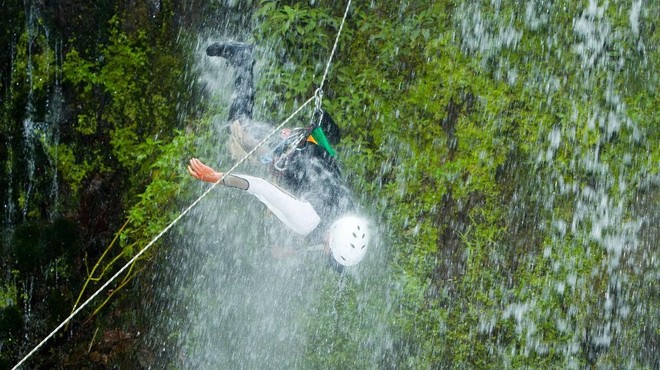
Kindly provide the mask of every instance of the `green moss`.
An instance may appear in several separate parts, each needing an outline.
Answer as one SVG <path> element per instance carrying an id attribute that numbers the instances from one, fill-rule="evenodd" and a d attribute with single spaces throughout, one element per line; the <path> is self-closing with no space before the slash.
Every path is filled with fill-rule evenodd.
<path id="1" fill-rule="evenodd" d="M 587 2 L 536 2 L 537 21 L 518 3 L 483 1 L 354 2 L 325 85 L 324 106 L 342 127 L 343 141 L 337 148 L 349 183 L 380 227 L 382 243 L 388 245 L 387 268 L 368 274 L 371 283 L 330 274 L 314 318 L 309 318 L 307 360 L 311 368 L 538 368 L 647 366 L 653 358 L 646 348 L 657 336 L 657 322 L 647 327 L 639 323 L 659 312 L 652 276 L 654 252 L 647 244 L 655 237 L 640 233 L 640 246 L 628 245 L 622 257 L 591 233 L 599 226 L 597 194 L 618 224 L 604 226 L 601 235 L 631 241 L 639 218 L 654 217 L 650 210 L 634 210 L 639 193 L 649 197 L 660 170 L 660 131 L 656 116 L 660 36 L 652 24 L 658 17 L 658 6 L 644 4 L 636 34 L 629 18 L 631 4 L 606 3 L 601 13 L 583 17 L 601 31 L 608 30 L 608 46 L 588 61 L 578 51 L 585 38 L 573 22 L 584 13 Z M 173 3 L 166 1 L 154 20 L 145 4 L 121 7 L 95 38 L 85 35 L 85 42 L 68 41 L 60 70 L 44 36 L 18 33 L 15 71 L 0 81 L 13 100 L 4 100 L 1 133 L 7 135 L 21 122 L 27 93 L 16 86 L 30 80 L 36 102 L 45 100 L 53 79 L 60 71 L 71 120 L 63 127 L 58 144 L 43 143 L 45 154 L 57 163 L 58 184 L 66 208 L 74 214 L 89 195 L 111 199 L 121 193 L 102 231 L 88 227 L 103 245 L 127 218 L 115 256 L 131 257 L 165 227 L 179 210 L 177 202 L 188 199 L 180 190 L 190 182 L 182 164 L 193 150 L 194 138 L 184 132 L 179 117 L 193 111 L 197 101 L 184 78 L 189 52 L 177 45 Z M 257 98 L 269 120 L 287 116 L 295 105 L 311 96 L 320 82 L 344 9 L 345 3 L 268 1 L 240 6 L 257 8 L 256 44 L 273 46 L 273 63 L 263 69 Z M 33 271 L 80 248 L 74 237 L 79 231 L 67 220 L 57 225 L 33 221 L 17 229 L 10 248 L 20 271 Z M 30 219 L 45 219 L 44 206 L 31 206 L 44 198 L 15 185 L 14 197 Z M 618 283 L 625 288 L 632 313 L 604 312 L 606 298 Z M 611 346 L 599 348 L 591 338 L 610 322 L 621 326 Z M 19 177 L 20 168 L 2 147 L 4 168 Z M 187 123 L 205 129 L 213 118 L 189 116 Z M 48 301 L 61 314 L 68 298 Z M 501 37 L 515 35 L 512 44 Z"/>
<path id="2" fill-rule="evenodd" d="M 587 20 L 612 25 L 612 47 L 589 69 L 571 46 L 581 40 L 571 23 L 585 4 L 572 3 L 537 4 L 546 19 L 532 25 L 517 5 L 482 1 L 471 5 L 446 1 L 422 5 L 417 3 L 357 5 L 352 11 L 326 86 L 325 104 L 342 127 L 344 138 L 338 149 L 351 185 L 361 194 L 385 227 L 401 285 L 400 302 L 402 309 L 391 316 L 391 329 L 400 334 L 396 361 L 411 368 L 473 367 L 522 367 L 555 368 L 592 365 L 602 354 L 581 333 L 596 331 L 609 319 L 599 314 L 612 281 L 607 266 L 612 257 L 600 241 L 592 241 L 591 229 L 598 221 L 584 220 L 572 231 L 569 224 L 581 207 L 581 192 L 597 185 L 613 203 L 633 201 L 632 191 L 640 181 L 657 174 L 658 166 L 625 153 L 644 153 L 657 160 L 657 149 L 645 148 L 659 132 L 652 116 L 657 76 L 649 83 L 635 73 L 657 62 L 646 59 L 631 45 L 627 5 L 608 4 L 602 16 Z M 293 63 L 291 70 L 301 76 L 315 64 L 298 55 L 317 55 L 316 64 L 324 62 L 323 43 L 305 44 L 290 26 L 309 14 L 323 12 L 320 8 L 290 7 L 267 1 L 261 11 L 263 34 L 273 33 L 283 49 L 279 62 Z M 268 92 L 272 101 L 303 100 L 309 93 L 309 77 L 268 80 Z M 505 30 L 521 32 L 516 43 L 468 44 L 471 29 L 462 27 L 466 19 L 478 16 L 484 31 L 496 38 Z M 610 131 L 602 123 L 609 111 L 618 109 L 607 91 L 615 91 L 625 102 L 626 117 L 618 116 L 621 126 Z M 622 70 L 616 70 L 614 61 L 623 56 L 627 62 Z M 641 37 L 652 46 L 655 33 L 650 31 Z M 600 170 L 588 163 L 598 151 Z M 564 222 L 564 230 L 557 234 L 552 222 Z M 275 64 L 272 75 L 289 72 Z M 644 25 L 656 8 L 641 16 Z M 606 356 L 608 362 L 616 367 L 615 356 Z M 634 220 L 624 212 L 621 221 Z M 334 37 L 332 30 L 325 30 L 325 37 Z M 336 9 L 323 10 L 336 16 Z"/>

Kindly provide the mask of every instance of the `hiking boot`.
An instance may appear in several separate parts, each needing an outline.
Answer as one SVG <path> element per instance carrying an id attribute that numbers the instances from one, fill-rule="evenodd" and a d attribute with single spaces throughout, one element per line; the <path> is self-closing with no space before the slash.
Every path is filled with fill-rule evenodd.
<path id="1" fill-rule="evenodd" d="M 228 41 L 214 43 L 207 47 L 206 52 L 208 56 L 226 58 L 230 63 L 242 62 L 251 58 L 252 56 L 253 45 L 250 44 Z"/>

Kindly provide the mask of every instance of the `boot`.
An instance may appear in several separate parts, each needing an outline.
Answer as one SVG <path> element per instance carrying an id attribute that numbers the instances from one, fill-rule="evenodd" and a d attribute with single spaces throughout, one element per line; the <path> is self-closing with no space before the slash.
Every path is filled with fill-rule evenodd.
<path id="1" fill-rule="evenodd" d="M 253 69 L 255 62 L 253 55 L 253 45 L 249 44 L 230 41 L 215 42 L 206 48 L 207 56 L 224 58 L 235 70 L 235 97 L 230 108 L 228 118 L 230 122 L 242 117 L 243 118 L 251 119 L 253 110 L 254 100 Z"/>
<path id="2" fill-rule="evenodd" d="M 243 63 L 252 59 L 253 45 L 230 41 L 223 41 L 214 43 L 207 47 L 206 52 L 208 56 L 225 58 L 228 61 L 233 65 L 238 65 Z"/>

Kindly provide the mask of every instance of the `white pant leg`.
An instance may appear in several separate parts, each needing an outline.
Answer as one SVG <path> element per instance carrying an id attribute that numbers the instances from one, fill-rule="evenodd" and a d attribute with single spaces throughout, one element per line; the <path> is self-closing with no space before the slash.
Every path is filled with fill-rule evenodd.
<path id="1" fill-rule="evenodd" d="M 300 200 L 294 197 L 273 184 L 262 178 L 244 175 L 232 175 L 244 179 L 248 181 L 249 185 L 247 192 L 255 196 L 280 220 L 288 227 L 300 235 L 307 235 L 319 225 L 320 221 L 320 217 L 309 202 Z"/>

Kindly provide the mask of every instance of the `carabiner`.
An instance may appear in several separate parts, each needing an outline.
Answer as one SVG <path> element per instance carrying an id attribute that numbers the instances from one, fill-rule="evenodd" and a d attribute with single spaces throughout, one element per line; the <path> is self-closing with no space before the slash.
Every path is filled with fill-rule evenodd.
<path id="1" fill-rule="evenodd" d="M 273 167 L 277 170 L 282 172 L 286 170 L 287 166 L 287 162 L 285 157 L 279 157 L 275 162 L 273 165 Z M 283 165 L 280 165 L 281 162 L 283 162 Z"/>
<path id="2" fill-rule="evenodd" d="M 321 88 L 317 88 L 314 94 L 315 102 L 315 111 L 317 111 L 321 110 L 322 102 L 323 92 Z"/>

